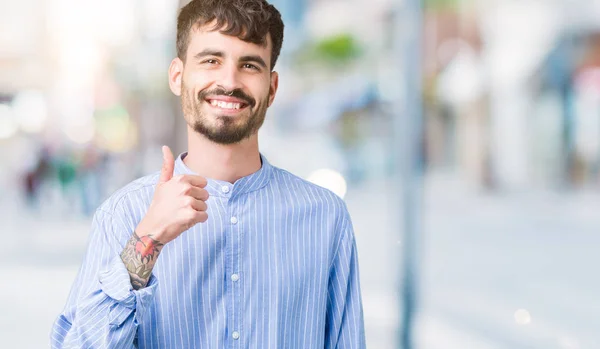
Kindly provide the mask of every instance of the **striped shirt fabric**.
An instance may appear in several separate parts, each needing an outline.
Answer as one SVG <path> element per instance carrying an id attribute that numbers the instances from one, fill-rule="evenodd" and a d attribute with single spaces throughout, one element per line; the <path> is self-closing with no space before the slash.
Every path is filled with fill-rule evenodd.
<path id="1" fill-rule="evenodd" d="M 96 210 L 87 250 L 63 311 L 54 323 L 51 335 L 51 348 L 252 348 L 267 349 L 366 348 L 356 243 L 351 221 L 345 203 L 333 193 L 274 166 L 261 154 L 261 170 L 232 183 L 208 179 L 208 221 L 194 226 L 163 247 L 146 288 L 133 291 L 128 273 L 120 257 L 121 252 L 150 205 L 159 174 L 155 173 L 132 182 L 112 195 Z M 176 159 L 174 174 L 195 174 L 183 163 L 184 153 Z"/>

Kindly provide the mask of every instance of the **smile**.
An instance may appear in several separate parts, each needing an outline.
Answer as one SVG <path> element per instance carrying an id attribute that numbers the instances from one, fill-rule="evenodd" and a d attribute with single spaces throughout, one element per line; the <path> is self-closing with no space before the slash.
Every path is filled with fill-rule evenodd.
<path id="1" fill-rule="evenodd" d="M 237 103 L 229 102 L 214 100 L 210 100 L 209 102 L 213 107 L 217 107 L 222 109 L 235 110 L 241 109 L 247 106 L 245 103 Z"/>
<path id="2" fill-rule="evenodd" d="M 227 97 L 223 97 L 219 96 L 214 98 L 207 98 L 206 101 L 212 108 L 217 110 L 222 113 L 231 114 L 235 114 L 240 112 L 246 109 L 249 105 L 245 102 L 237 98 Z"/>

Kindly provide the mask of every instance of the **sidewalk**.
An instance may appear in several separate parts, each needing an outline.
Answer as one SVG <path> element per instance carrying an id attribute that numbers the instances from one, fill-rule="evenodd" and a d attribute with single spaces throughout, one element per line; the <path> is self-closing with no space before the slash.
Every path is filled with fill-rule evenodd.
<path id="1" fill-rule="evenodd" d="M 417 349 L 516 349 L 520 348 L 565 349 L 600 348 L 598 332 L 600 325 L 600 278 L 596 277 L 595 266 L 600 265 L 600 255 L 596 251 L 600 245 L 600 194 L 571 194 L 560 196 L 550 193 L 537 193 L 485 196 L 435 178 L 428 181 L 425 205 L 425 225 L 421 255 L 420 316 L 416 329 Z M 0 278 L 5 281 L 0 288 L 0 335 L 4 347 L 22 349 L 47 347 L 50 327 L 63 305 L 84 253 L 91 223 L 90 219 L 38 218 L 19 209 L 18 205 L 8 205 L 5 199 L 2 209 L 0 236 L 4 242 L 4 251 L 0 256 Z M 359 252 L 361 279 L 367 332 L 368 348 L 394 348 L 398 318 L 397 283 L 402 246 L 399 240 L 401 225 L 393 219 L 400 212 L 389 201 L 390 183 L 378 182 L 359 188 L 352 188 L 346 198 L 353 220 Z M 520 325 L 514 320 L 517 309 L 526 309 L 532 318 L 530 324 Z"/>

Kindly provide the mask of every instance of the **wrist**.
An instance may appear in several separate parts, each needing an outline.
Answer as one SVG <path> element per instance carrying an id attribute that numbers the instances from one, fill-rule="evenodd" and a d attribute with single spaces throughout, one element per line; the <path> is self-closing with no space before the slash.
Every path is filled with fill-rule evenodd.
<path id="1" fill-rule="evenodd" d="M 165 235 L 165 230 L 151 225 L 146 223 L 143 219 L 135 229 L 134 233 L 139 237 L 150 236 L 155 240 L 163 244 L 167 242 L 164 237 Z"/>

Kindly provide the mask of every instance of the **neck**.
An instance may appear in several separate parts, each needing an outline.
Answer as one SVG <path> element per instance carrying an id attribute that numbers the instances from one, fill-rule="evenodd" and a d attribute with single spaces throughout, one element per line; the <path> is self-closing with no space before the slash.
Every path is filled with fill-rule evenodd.
<path id="1" fill-rule="evenodd" d="M 207 139 L 202 135 L 196 132 L 188 126 L 188 153 L 184 160 L 185 165 L 199 175 L 208 178 L 225 181 L 232 183 L 243 177 L 247 176 L 258 171 L 261 167 L 260 155 L 258 145 L 258 139 L 256 134 L 238 143 L 229 145 L 217 144 Z"/>

